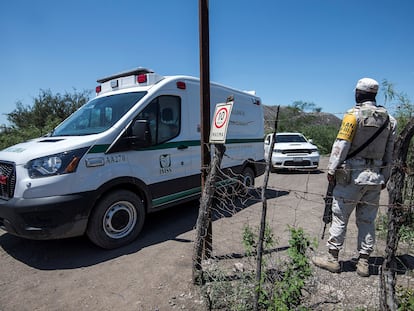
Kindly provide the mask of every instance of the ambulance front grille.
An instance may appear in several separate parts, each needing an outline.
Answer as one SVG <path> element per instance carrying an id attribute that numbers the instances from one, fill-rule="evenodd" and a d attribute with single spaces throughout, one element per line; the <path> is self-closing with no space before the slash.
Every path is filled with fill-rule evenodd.
<path id="1" fill-rule="evenodd" d="M 15 186 L 16 182 L 16 174 L 15 165 L 7 162 L 0 162 L 0 198 L 5 199 L 9 199 L 13 197 L 14 195 Z"/>

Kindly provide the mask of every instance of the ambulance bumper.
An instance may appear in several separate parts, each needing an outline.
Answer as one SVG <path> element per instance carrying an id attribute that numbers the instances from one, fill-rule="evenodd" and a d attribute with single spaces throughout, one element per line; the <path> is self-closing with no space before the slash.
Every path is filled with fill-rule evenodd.
<path id="1" fill-rule="evenodd" d="M 14 198 L 8 200 L 0 200 L 0 228 L 13 235 L 25 238 L 38 240 L 57 239 L 84 235 L 87 225 L 87 221 L 91 206 L 91 201 L 92 195 L 88 193 L 30 199 Z"/>

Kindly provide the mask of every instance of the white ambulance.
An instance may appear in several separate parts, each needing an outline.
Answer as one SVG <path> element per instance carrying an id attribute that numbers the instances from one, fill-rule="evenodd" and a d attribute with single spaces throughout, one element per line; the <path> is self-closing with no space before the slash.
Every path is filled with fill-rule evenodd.
<path id="1" fill-rule="evenodd" d="M 112 249 L 129 243 L 137 237 L 142 228 L 147 213 L 196 199 L 200 196 L 201 163 L 200 132 L 200 84 L 197 78 L 185 76 L 161 76 L 146 68 L 138 68 L 99 80 L 96 89 L 97 96 L 78 110 L 58 126 L 49 135 L 18 144 L 0 151 L 0 228 L 14 235 L 31 239 L 58 239 L 86 234 L 92 242 L 103 248 Z M 244 182 L 252 184 L 256 176 L 264 173 L 263 139 L 264 135 L 263 114 L 260 98 L 252 94 L 211 83 L 211 110 L 213 114 L 216 103 L 224 103 L 229 96 L 235 97 L 226 140 L 226 154 L 221 165 L 241 175 Z"/>

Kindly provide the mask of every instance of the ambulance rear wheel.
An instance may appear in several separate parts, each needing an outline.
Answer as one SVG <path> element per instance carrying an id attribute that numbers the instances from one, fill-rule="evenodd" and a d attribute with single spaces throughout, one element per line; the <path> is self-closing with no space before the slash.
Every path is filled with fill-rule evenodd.
<path id="1" fill-rule="evenodd" d="M 242 171 L 243 184 L 246 188 L 253 187 L 255 183 L 255 175 L 253 169 L 249 167 L 245 167 L 247 168 L 244 168 L 243 173 Z"/>
<path id="2" fill-rule="evenodd" d="M 249 193 L 250 188 L 254 187 L 255 177 L 255 175 L 253 169 L 249 167 L 245 167 L 242 172 L 241 177 L 241 184 L 242 184 L 239 188 L 239 196 L 243 197 L 247 197 Z"/>
<path id="3" fill-rule="evenodd" d="M 118 248 L 135 240 L 142 229 L 145 219 L 145 209 L 141 200 L 137 195 L 130 191 L 124 190 L 117 190 L 106 195 L 99 201 L 91 214 L 87 230 L 87 236 L 93 243 L 103 248 L 108 249 Z"/>

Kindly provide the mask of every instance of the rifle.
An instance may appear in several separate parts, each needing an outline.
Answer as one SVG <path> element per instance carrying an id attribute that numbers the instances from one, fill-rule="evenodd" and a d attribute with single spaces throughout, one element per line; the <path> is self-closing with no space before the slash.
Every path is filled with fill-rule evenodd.
<path id="1" fill-rule="evenodd" d="M 328 187 L 325 198 L 324 197 L 325 205 L 325 206 L 323 218 L 323 222 L 325 223 L 322 234 L 321 239 L 324 239 L 325 232 L 327 224 L 329 224 L 332 220 L 332 209 L 333 195 L 333 191 L 336 183 L 334 181 L 329 182 Z"/>

